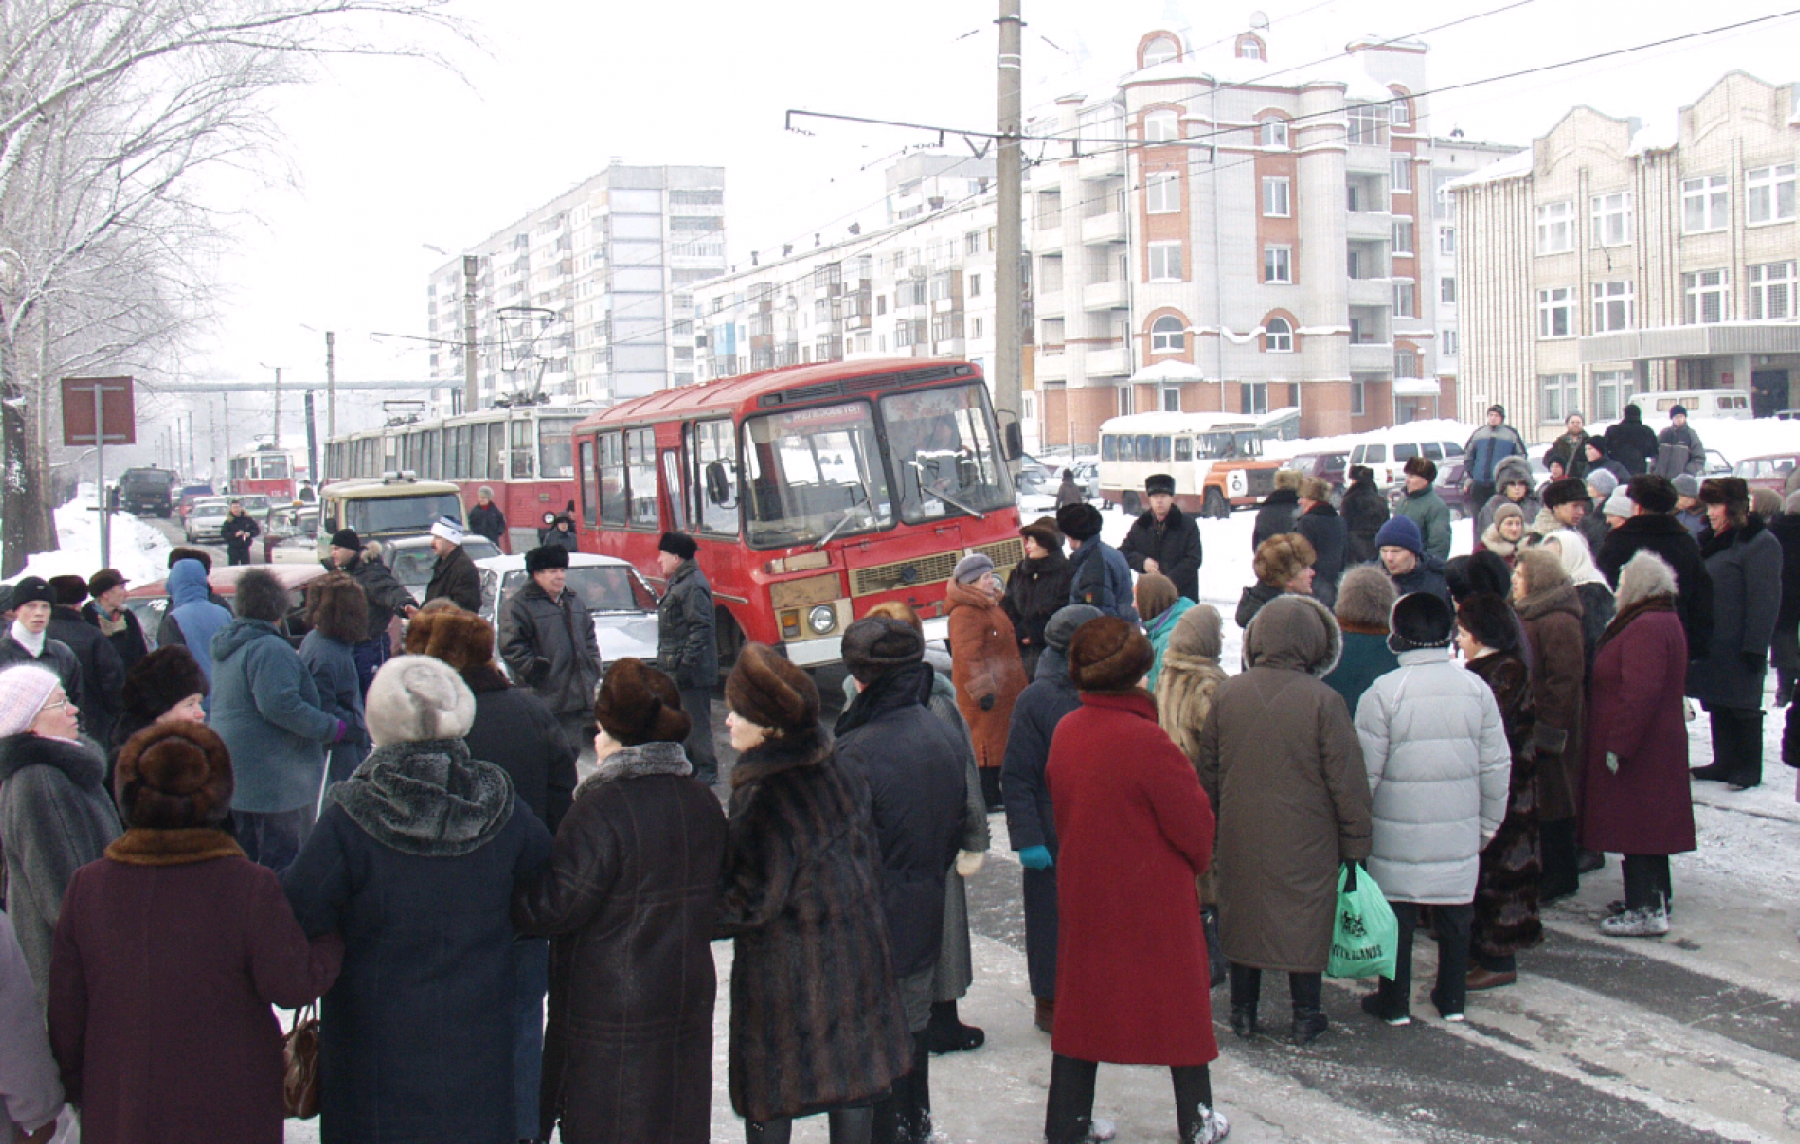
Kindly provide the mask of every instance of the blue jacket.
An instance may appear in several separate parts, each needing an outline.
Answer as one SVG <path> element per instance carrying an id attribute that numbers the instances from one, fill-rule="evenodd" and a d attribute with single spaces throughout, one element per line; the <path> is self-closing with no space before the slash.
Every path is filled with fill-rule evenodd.
<path id="1" fill-rule="evenodd" d="M 177 560 L 166 581 L 170 599 L 171 615 L 182 639 L 210 681 L 212 675 L 213 657 L 210 652 L 214 637 L 233 621 L 230 612 L 211 600 L 206 570 L 198 560 Z"/>
<path id="2" fill-rule="evenodd" d="M 1483 425 L 1472 434 L 1465 446 L 1465 473 L 1468 480 L 1488 484 L 1494 483 L 1497 464 L 1509 456 L 1526 454 L 1526 449 L 1517 431 L 1510 426 L 1503 424 L 1498 427 Z"/>
<path id="3" fill-rule="evenodd" d="M 327 749 L 329 782 L 342 781 L 350 776 L 366 755 L 370 746 L 358 673 L 351 645 L 328 637 L 315 629 L 304 638 L 298 653 L 315 683 L 323 711 L 346 724 L 345 735 Z"/>
<path id="4" fill-rule="evenodd" d="M 1063 717 L 1081 706 L 1079 693 L 1070 677 L 1066 654 L 1048 646 L 1040 657 L 1036 678 L 1016 699 L 1002 769 L 1001 781 L 1010 843 L 1015 851 L 1042 844 L 1054 855 L 1058 848 L 1049 787 L 1045 774 L 1054 732 Z"/>
<path id="5" fill-rule="evenodd" d="M 1068 558 L 1072 569 L 1070 604 L 1088 604 L 1100 609 L 1105 614 L 1138 623 L 1139 617 L 1135 608 L 1131 572 L 1123 554 L 1096 536 L 1082 543 Z"/>
<path id="6" fill-rule="evenodd" d="M 1145 629 L 1151 643 L 1154 655 L 1152 666 L 1146 676 L 1143 686 L 1153 694 L 1159 677 L 1162 658 L 1177 623 L 1185 612 L 1194 606 L 1194 602 L 1182 595 L 1171 607 L 1147 623 Z"/>
<path id="7" fill-rule="evenodd" d="M 325 770 L 325 747 L 337 730 L 337 719 L 325 711 L 311 673 L 287 640 L 269 622 L 238 618 L 213 638 L 212 646 L 213 668 L 210 725 L 224 741 L 233 760 L 235 783 L 232 809 L 256 813 L 277 813 L 314 805 L 319 797 Z"/>

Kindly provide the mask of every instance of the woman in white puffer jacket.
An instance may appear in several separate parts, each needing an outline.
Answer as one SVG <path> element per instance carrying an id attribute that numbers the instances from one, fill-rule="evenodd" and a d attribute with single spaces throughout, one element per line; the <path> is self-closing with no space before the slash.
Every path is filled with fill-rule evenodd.
<path id="1" fill-rule="evenodd" d="M 1364 998 L 1363 1009 L 1392 1026 L 1409 1023 L 1411 944 L 1420 905 L 1429 905 L 1439 943 L 1437 984 L 1431 999 L 1445 1020 L 1462 1021 L 1474 896 L 1479 875 L 1479 853 L 1498 828 L 1507 808 L 1511 755 L 1497 703 L 1485 684 L 1451 660 L 1448 648 L 1455 634 L 1455 614 L 1439 596 L 1415 592 L 1396 601 L 1388 641 L 1401 667 L 1377 679 L 1359 701 L 1356 724 L 1373 795 L 1372 851 L 1367 867 L 1393 907 L 1399 926 L 1394 979 L 1382 978 L 1378 992 Z"/>

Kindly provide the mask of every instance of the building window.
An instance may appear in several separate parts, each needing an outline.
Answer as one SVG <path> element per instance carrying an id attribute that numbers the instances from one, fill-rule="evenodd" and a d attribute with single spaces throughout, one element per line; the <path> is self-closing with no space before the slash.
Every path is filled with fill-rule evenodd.
<path id="1" fill-rule="evenodd" d="M 1395 282 L 1393 288 L 1393 313 L 1395 317 L 1416 317 L 1415 287 L 1413 283 L 1407 282 Z"/>
<path id="2" fill-rule="evenodd" d="M 1440 299 L 1443 304 L 1455 304 L 1457 300 L 1457 279 L 1449 277 L 1440 279 Z"/>
<path id="3" fill-rule="evenodd" d="M 1388 104 L 1390 121 L 1393 127 L 1410 127 L 1413 122 L 1410 100 L 1406 97 L 1401 89 L 1392 88 L 1395 98 Z"/>
<path id="4" fill-rule="evenodd" d="M 1181 281 L 1183 277 L 1182 254 L 1182 244 L 1178 242 L 1153 242 L 1148 246 L 1149 262 L 1149 281 Z"/>
<path id="5" fill-rule="evenodd" d="M 979 317 L 974 317 L 970 319 L 970 337 L 976 339 L 983 338 L 983 320 Z"/>
<path id="6" fill-rule="evenodd" d="M 1393 357 L 1393 373 L 1396 380 L 1409 379 L 1418 378 L 1419 356 L 1416 352 L 1409 350 L 1398 350 Z"/>
<path id="7" fill-rule="evenodd" d="M 1574 336 L 1575 332 L 1573 320 L 1573 291 L 1570 286 L 1538 290 L 1537 295 L 1538 319 L 1538 337 L 1543 338 L 1558 338 Z"/>
<path id="8" fill-rule="evenodd" d="M 1682 184 L 1683 232 L 1690 234 L 1724 230 L 1729 224 L 1729 180 L 1727 176 L 1717 175 L 1684 180 Z"/>
<path id="9" fill-rule="evenodd" d="M 1151 328 L 1151 353 L 1181 353 L 1185 348 L 1185 330 L 1183 321 L 1178 317 L 1166 315 L 1155 320 Z"/>
<path id="10" fill-rule="evenodd" d="M 1356 105 L 1347 108 L 1347 138 L 1350 145 L 1387 146 L 1390 114 L 1386 107 L 1377 105 Z"/>
<path id="11" fill-rule="evenodd" d="M 1132 385 L 1124 384 L 1117 389 L 1117 415 L 1126 417 L 1134 412 L 1134 407 Z"/>
<path id="12" fill-rule="evenodd" d="M 1145 45 L 1141 59 L 1141 67 L 1146 68 L 1154 67 L 1180 58 L 1179 44 L 1172 37 L 1165 35 L 1158 35 Z"/>
<path id="13" fill-rule="evenodd" d="M 1181 393 L 1179 389 L 1173 388 L 1162 388 L 1161 393 L 1161 407 L 1163 411 L 1172 412 L 1181 412 Z"/>
<path id="14" fill-rule="evenodd" d="M 1247 414 L 1263 414 L 1268 412 L 1268 385 L 1264 383 L 1240 383 L 1241 412 Z"/>
<path id="15" fill-rule="evenodd" d="M 968 288 L 968 294 L 971 298 L 981 296 L 982 281 L 980 275 L 972 273 L 967 276 Z"/>
<path id="16" fill-rule="evenodd" d="M 1456 357 L 1459 353 L 1459 333 L 1455 330 L 1446 330 L 1440 332 L 1439 342 L 1442 355 L 1449 357 Z"/>
<path id="17" fill-rule="evenodd" d="M 1391 192 L 1395 194 L 1410 193 L 1413 189 L 1413 179 L 1412 160 L 1410 155 L 1394 155 L 1391 160 Z"/>
<path id="18" fill-rule="evenodd" d="M 1143 136 L 1146 142 L 1161 142 L 1177 140 L 1181 137 L 1178 113 L 1173 110 L 1163 109 L 1147 113 L 1143 122 Z"/>
<path id="19" fill-rule="evenodd" d="M 1148 213 L 1174 213 L 1180 211 L 1180 175 L 1176 172 L 1159 172 L 1149 175 L 1146 181 L 1146 208 Z"/>
<path id="20" fill-rule="evenodd" d="M 1593 322 L 1593 333 L 1619 332 L 1632 329 L 1635 318 L 1634 282 L 1629 280 L 1597 282 L 1592 284 Z"/>
<path id="21" fill-rule="evenodd" d="M 1366 401 L 1365 382 L 1358 380 L 1353 380 L 1350 385 L 1350 411 L 1353 416 L 1365 416 Z"/>
<path id="22" fill-rule="evenodd" d="M 1564 252 L 1573 249 L 1573 204 L 1567 201 L 1539 205 L 1536 209 L 1536 253 L 1540 255 Z"/>
<path id="23" fill-rule="evenodd" d="M 1540 396 L 1539 423 L 1560 423 L 1570 414 L 1581 410 L 1578 376 L 1574 374 L 1539 375 Z"/>
<path id="24" fill-rule="evenodd" d="M 1289 148 L 1289 126 L 1286 120 L 1274 119 L 1263 122 L 1261 129 L 1261 143 L 1263 147 L 1285 150 Z"/>
<path id="25" fill-rule="evenodd" d="M 1252 60 L 1265 60 L 1265 51 L 1263 42 L 1256 36 L 1252 34 L 1243 34 L 1238 37 L 1235 48 L 1236 58 Z"/>
<path id="26" fill-rule="evenodd" d="M 1293 353 L 1293 336 L 1291 323 L 1285 318 L 1273 317 L 1266 320 L 1264 327 L 1265 352 L 1274 353 Z"/>
<path id="27" fill-rule="evenodd" d="M 1290 180 L 1285 177 L 1265 177 L 1262 181 L 1262 192 L 1263 216 L 1268 217 L 1290 217 Z"/>
<path id="28" fill-rule="evenodd" d="M 1683 320 L 1685 324 L 1713 324 L 1725 321 L 1729 315 L 1729 277 L 1724 269 L 1682 274 L 1683 298 Z"/>
<path id="29" fill-rule="evenodd" d="M 1625 404 L 1631 395 L 1633 375 L 1630 370 L 1594 371 L 1595 400 L 1593 414 L 1596 420 L 1613 420 L 1620 417 Z"/>
<path id="30" fill-rule="evenodd" d="M 1454 227 L 1440 227 L 1439 232 L 1438 250 L 1441 255 L 1453 256 L 1457 253 L 1456 238 L 1456 231 Z"/>
<path id="31" fill-rule="evenodd" d="M 1796 318 L 1796 261 L 1748 266 L 1749 304 L 1748 318 L 1755 320 L 1782 320 Z"/>
<path id="32" fill-rule="evenodd" d="M 1393 253 L 1397 256 L 1410 255 L 1414 250 L 1415 229 L 1413 221 L 1409 218 L 1396 218 L 1392 224 L 1393 244 Z"/>
<path id="33" fill-rule="evenodd" d="M 1607 194 L 1592 196 L 1591 201 L 1591 216 L 1592 240 L 1594 245 L 1604 247 L 1628 245 L 1632 240 L 1632 194 L 1626 190 Z"/>
<path id="34" fill-rule="evenodd" d="M 1746 200 L 1748 225 L 1754 225 L 1793 220 L 1796 216 L 1796 164 L 1774 166 L 1752 169 L 1746 172 Z"/>
<path id="35" fill-rule="evenodd" d="M 1284 245 L 1269 245 L 1264 247 L 1264 282 L 1269 283 L 1291 284 L 1293 280 L 1292 275 L 1292 247 Z"/>

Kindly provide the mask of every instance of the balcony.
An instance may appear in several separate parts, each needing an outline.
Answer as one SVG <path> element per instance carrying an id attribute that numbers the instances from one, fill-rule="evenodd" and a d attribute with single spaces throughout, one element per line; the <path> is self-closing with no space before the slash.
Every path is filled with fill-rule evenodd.
<path id="1" fill-rule="evenodd" d="M 1394 350 L 1391 342 L 1354 344 L 1349 347 L 1349 368 L 1354 372 L 1390 372 L 1393 367 Z"/>
<path id="2" fill-rule="evenodd" d="M 1047 348 L 1037 354 L 1034 360 L 1034 377 L 1039 384 L 1053 382 L 1067 382 L 1069 374 L 1068 356 L 1057 347 L 1059 352 L 1051 353 Z"/>
<path id="3" fill-rule="evenodd" d="M 1105 349 L 1090 349 L 1085 356 L 1087 378 L 1112 376 L 1122 376 L 1130 372 L 1129 363 L 1124 349 L 1121 347 Z"/>
<path id="4" fill-rule="evenodd" d="M 1116 145 L 1104 145 L 1100 145 L 1100 154 L 1084 155 L 1079 162 L 1079 177 L 1084 180 L 1094 180 L 1123 174 L 1125 169 L 1124 149 Z"/>
<path id="5" fill-rule="evenodd" d="M 1390 241 L 1392 237 L 1393 217 L 1389 212 L 1348 212 L 1347 217 L 1346 235 L 1349 240 L 1376 241 Z"/>
<path id="6" fill-rule="evenodd" d="M 1106 281 L 1087 284 L 1083 292 L 1083 310 L 1088 311 L 1096 311 L 1129 308 L 1129 293 L 1128 284 L 1122 281 Z"/>
<path id="7" fill-rule="evenodd" d="M 1391 309 L 1393 301 L 1393 285 L 1390 279 L 1384 277 L 1371 279 L 1352 279 L 1348 281 L 1347 301 L 1350 306 L 1365 306 Z"/>
<path id="8" fill-rule="evenodd" d="M 1033 302 L 1035 312 L 1040 316 L 1051 316 L 1060 315 L 1065 312 L 1065 301 L 1063 292 L 1060 288 L 1055 290 L 1041 290 L 1034 293 Z"/>
<path id="9" fill-rule="evenodd" d="M 1082 240 L 1084 244 L 1096 244 L 1123 243 L 1127 241 L 1126 219 L 1123 212 L 1113 211 L 1083 219 L 1082 228 Z"/>

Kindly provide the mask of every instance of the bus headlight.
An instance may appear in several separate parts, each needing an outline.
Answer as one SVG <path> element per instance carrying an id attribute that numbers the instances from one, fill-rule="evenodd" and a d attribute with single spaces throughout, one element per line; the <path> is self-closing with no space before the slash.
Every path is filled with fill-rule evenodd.
<path id="1" fill-rule="evenodd" d="M 835 608 L 827 604 L 821 604 L 813 607 L 808 613 L 808 624 L 815 635 L 824 636 L 835 630 L 838 620 Z"/>

